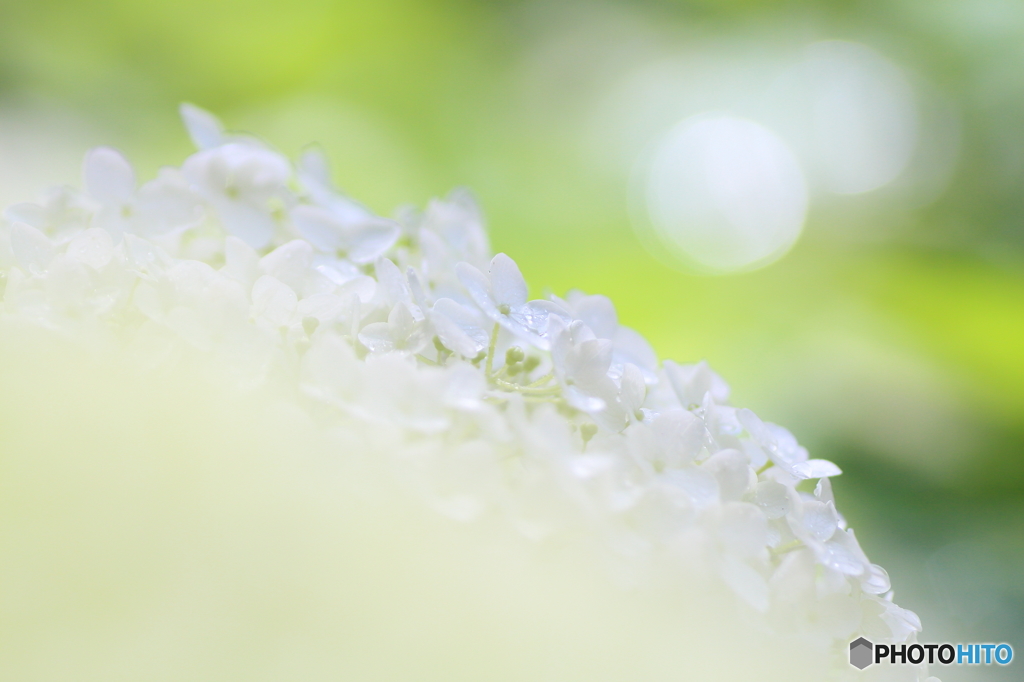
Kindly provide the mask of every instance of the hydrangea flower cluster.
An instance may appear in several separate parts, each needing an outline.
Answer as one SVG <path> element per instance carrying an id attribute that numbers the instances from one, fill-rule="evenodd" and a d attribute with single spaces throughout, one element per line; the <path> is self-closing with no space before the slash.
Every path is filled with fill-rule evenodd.
<path id="1" fill-rule="evenodd" d="M 858 635 L 889 644 L 913 641 L 921 626 L 916 614 L 894 605 L 887 573 L 868 559 L 835 506 L 830 479 L 842 472 L 833 462 L 811 458 L 788 430 L 728 404 L 729 388 L 704 362 L 686 365 L 660 360 L 640 334 L 619 324 L 610 299 L 575 291 L 532 301 L 518 265 L 502 252 L 492 258 L 480 213 L 469 194 L 457 192 L 421 211 L 403 210 L 393 219 L 378 216 L 333 188 L 324 155 L 308 150 L 296 164 L 253 138 L 226 133 L 212 115 L 185 104 L 182 118 L 198 150 L 179 168 L 166 168 L 140 187 L 130 162 L 112 148 L 93 149 L 84 161 L 84 192 L 56 188 L 42 202 L 17 204 L 5 210 L 0 245 L 5 317 L 81 338 L 115 343 L 153 369 L 172 367 L 188 355 L 205 357 L 244 386 L 280 381 L 318 418 L 362 426 L 366 438 L 401 453 L 396 469 L 440 512 L 466 522 L 484 514 L 505 514 L 522 533 L 539 540 L 581 527 L 639 565 L 648 557 L 680 564 L 680 573 L 725 583 L 741 608 L 773 630 L 831 648 L 839 669 L 845 669 L 845 646 Z M 916 680 L 928 675 L 923 667 L 911 671 Z"/>

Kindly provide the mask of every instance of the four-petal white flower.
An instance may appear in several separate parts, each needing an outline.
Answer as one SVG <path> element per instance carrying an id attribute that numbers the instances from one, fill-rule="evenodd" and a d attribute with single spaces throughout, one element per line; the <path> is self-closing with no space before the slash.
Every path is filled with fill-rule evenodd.
<path id="1" fill-rule="evenodd" d="M 551 347 L 547 331 L 549 319 L 556 316 L 566 322 L 570 321 L 566 312 L 559 306 L 549 301 L 539 300 L 528 301 L 527 285 L 516 263 L 504 253 L 499 253 L 491 260 L 488 275 L 482 273 L 472 265 L 463 262 L 456 265 L 456 274 L 474 302 L 486 316 L 518 337 L 539 348 L 546 350 Z"/>
<path id="2" fill-rule="evenodd" d="M 371 323 L 362 328 L 358 335 L 359 341 L 373 353 L 402 352 L 413 354 L 420 352 L 427 344 L 431 336 L 428 323 L 424 319 L 416 320 L 407 304 L 400 302 L 391 309 L 386 322 Z"/>
<path id="3" fill-rule="evenodd" d="M 254 248 L 263 248 L 271 242 L 278 222 L 271 201 L 276 198 L 284 201 L 288 194 L 286 185 L 291 176 L 290 162 L 279 154 L 263 147 L 242 142 L 228 142 L 221 145 L 202 150 L 187 159 L 182 167 L 182 173 L 194 191 L 212 207 L 226 230 Z"/>
<path id="4" fill-rule="evenodd" d="M 93 215 L 92 225 L 106 230 L 117 243 L 125 231 L 142 236 L 159 236 L 177 228 L 186 227 L 197 222 L 198 200 L 192 193 L 187 182 L 176 169 L 163 168 L 157 178 L 136 189 L 136 177 L 131 164 L 116 150 L 104 146 L 91 150 L 86 156 L 83 171 L 86 189 L 91 197 L 100 204 L 100 209 Z"/>
<path id="5" fill-rule="evenodd" d="M 448 297 L 436 300 L 431 310 L 430 318 L 441 342 L 445 347 L 467 358 L 475 358 L 488 347 L 490 334 L 488 320 L 475 308 L 462 305 Z"/>
<path id="6" fill-rule="evenodd" d="M 342 195 L 331 184 L 329 170 L 326 159 L 318 150 L 309 150 L 301 158 L 299 164 L 299 177 L 314 203 L 297 205 L 291 209 L 290 216 L 295 227 L 302 236 L 320 251 L 361 264 L 373 262 L 389 250 L 400 236 L 400 228 L 397 222 L 376 216 L 366 208 Z"/>
<path id="7" fill-rule="evenodd" d="M 640 369 L 646 382 L 650 384 L 656 383 L 658 379 L 658 361 L 657 356 L 650 344 L 638 333 L 630 328 L 619 325 L 617 313 L 611 300 L 602 295 L 587 295 L 580 291 L 572 290 L 564 300 L 552 295 L 550 298 L 571 314 L 572 318 L 584 322 L 593 332 L 597 338 L 606 339 L 612 342 L 613 352 L 610 372 L 613 377 L 620 377 L 624 367 L 628 362 Z"/>
<path id="8" fill-rule="evenodd" d="M 807 450 L 799 445 L 791 433 L 781 426 L 761 421 L 749 408 L 737 411 L 737 418 L 750 435 L 778 468 L 797 479 L 822 478 L 840 475 L 842 471 L 834 463 L 823 459 L 808 459 Z"/>
<path id="9" fill-rule="evenodd" d="M 578 319 L 566 327 L 560 317 L 554 316 L 550 319 L 548 328 L 551 341 L 551 355 L 555 374 L 562 386 L 567 401 L 576 408 L 593 415 L 601 413 L 616 399 L 617 387 L 608 374 L 612 358 L 612 343 L 608 339 L 597 339 L 592 330 Z"/>

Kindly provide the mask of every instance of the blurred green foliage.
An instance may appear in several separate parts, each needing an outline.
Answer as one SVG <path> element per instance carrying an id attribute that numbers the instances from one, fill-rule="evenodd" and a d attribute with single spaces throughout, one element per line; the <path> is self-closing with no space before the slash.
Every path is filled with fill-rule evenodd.
<path id="1" fill-rule="evenodd" d="M 836 486 L 866 544 L 906 590 L 900 602 L 941 624 L 924 636 L 988 636 L 1000 642 L 1023 632 L 1020 589 L 1008 578 L 990 587 L 1003 606 L 980 624 L 943 602 L 941 580 L 929 582 L 942 546 L 980 536 L 1020 573 L 1024 517 L 1024 116 L 1024 6 L 1012 0 L 674 1 L 528 3 L 515 0 L 376 0 L 372 2 L 215 0 L 157 3 L 132 0 L 0 0 L 0 111 L 58 109 L 87 122 L 82 147 L 102 141 L 122 147 L 147 177 L 163 162 L 179 162 L 190 150 L 176 117 L 176 104 L 190 100 L 221 115 L 230 128 L 254 131 L 291 155 L 312 140 L 329 150 L 340 186 L 383 213 L 466 184 L 476 192 L 490 221 L 494 247 L 514 255 L 531 284 L 561 293 L 572 286 L 611 296 L 624 322 L 648 334 L 662 355 L 688 361 L 705 357 L 733 384 L 736 400 L 789 427 L 819 455 L 832 457 L 848 472 Z M 951 102 L 960 123 L 960 150 L 953 178 L 936 200 L 917 207 L 882 201 L 866 212 L 846 200 L 812 211 L 804 237 L 791 254 L 763 270 L 729 277 L 702 277 L 666 267 L 634 238 L 627 198 L 629 168 L 610 168 L 588 150 L 592 111 L 604 91 L 636 64 L 677 49 L 699 54 L 726 44 L 756 56 L 763 45 L 792 49 L 826 37 L 859 40 L 895 59 Z M 871 238 L 850 237 L 831 222 L 871 225 Z"/>

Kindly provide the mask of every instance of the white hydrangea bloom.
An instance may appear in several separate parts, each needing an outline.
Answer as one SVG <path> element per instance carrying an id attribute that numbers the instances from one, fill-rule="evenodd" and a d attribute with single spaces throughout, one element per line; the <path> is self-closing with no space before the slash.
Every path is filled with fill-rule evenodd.
<path id="1" fill-rule="evenodd" d="M 376 216 L 332 187 L 324 156 L 310 151 L 296 164 L 252 139 L 226 134 L 213 116 L 188 105 L 181 112 L 198 149 L 179 170 L 169 169 L 140 187 L 129 162 L 114 149 L 98 148 L 85 157 L 85 194 L 62 188 L 41 203 L 9 207 L 0 229 L 0 263 L 5 281 L 3 316 L 89 339 L 109 339 L 151 368 L 170 366 L 181 353 L 200 353 L 244 387 L 274 381 L 289 383 L 322 418 L 371 424 L 371 438 L 403 439 L 415 453 L 401 468 L 429 506 L 462 522 L 497 512 L 528 537 L 539 540 L 579 527 L 607 540 L 606 551 L 640 567 L 647 560 L 679 565 L 679 570 L 728 587 L 739 609 L 777 633 L 828 648 L 843 671 L 845 647 L 858 634 L 888 644 L 912 641 L 922 625 L 913 613 L 894 605 L 886 571 L 870 562 L 835 505 L 830 479 L 842 472 L 829 460 L 811 459 L 789 431 L 728 405 L 729 386 L 705 364 L 661 363 L 639 333 L 620 326 L 610 299 L 580 292 L 533 301 L 517 264 L 506 254 L 491 255 L 479 211 L 465 192 L 394 220 Z M 799 483 L 817 478 L 813 494 Z M 922 666 L 913 670 L 914 680 L 928 677 Z"/>

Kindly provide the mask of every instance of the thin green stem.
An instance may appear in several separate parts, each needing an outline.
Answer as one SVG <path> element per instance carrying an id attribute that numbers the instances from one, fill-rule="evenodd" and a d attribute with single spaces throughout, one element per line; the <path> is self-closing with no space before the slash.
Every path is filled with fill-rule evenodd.
<path id="1" fill-rule="evenodd" d="M 798 539 L 792 541 L 771 550 L 772 556 L 778 556 L 800 548 L 804 546 L 804 543 Z"/>
<path id="2" fill-rule="evenodd" d="M 500 326 L 495 322 L 491 336 L 485 364 L 485 373 L 488 378 L 492 378 L 493 362 Z"/>
<path id="3" fill-rule="evenodd" d="M 536 387 L 548 382 L 554 378 L 554 371 L 552 371 L 531 383 L 526 385 L 526 388 Z"/>
<path id="4" fill-rule="evenodd" d="M 525 400 L 530 403 L 542 403 L 565 404 L 564 399 L 558 396 L 541 397 L 537 396 L 526 396 Z"/>
<path id="5" fill-rule="evenodd" d="M 554 395 L 561 395 L 561 387 L 557 386 L 553 386 L 549 388 L 526 390 L 519 391 L 524 395 L 531 396 Z"/>
<path id="6" fill-rule="evenodd" d="M 506 381 L 496 376 L 492 378 L 496 386 L 505 390 L 518 392 L 526 396 L 540 396 L 555 395 L 559 394 L 561 390 L 559 386 L 543 387 L 532 389 L 512 382 Z"/>

